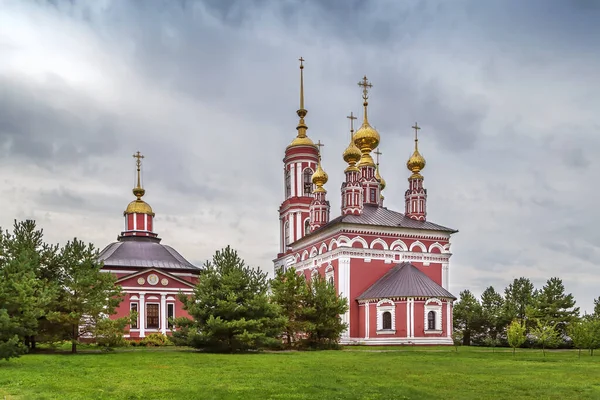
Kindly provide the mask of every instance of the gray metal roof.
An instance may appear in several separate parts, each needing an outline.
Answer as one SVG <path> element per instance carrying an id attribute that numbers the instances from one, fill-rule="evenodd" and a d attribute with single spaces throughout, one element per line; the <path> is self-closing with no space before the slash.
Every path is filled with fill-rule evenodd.
<path id="1" fill-rule="evenodd" d="M 418 221 L 404 215 L 404 214 L 381 207 L 373 205 L 364 205 L 361 215 L 346 215 L 340 216 L 330 221 L 325 227 L 341 222 L 348 223 L 381 226 L 397 227 L 427 230 L 441 231 L 453 233 L 457 232 L 457 230 L 443 226 L 427 221 Z"/>
<path id="2" fill-rule="evenodd" d="M 104 265 L 110 267 L 141 267 L 148 268 L 152 267 L 161 269 L 196 270 L 200 270 L 200 268 L 191 264 L 175 250 L 169 246 L 160 244 L 158 240 L 153 238 L 137 237 L 121 237 L 118 242 L 111 243 L 99 253 L 99 260 L 104 262 Z"/>
<path id="3" fill-rule="evenodd" d="M 451 293 L 436 283 L 416 267 L 408 262 L 404 262 L 395 266 L 390 270 L 357 298 L 358 300 L 375 299 L 398 297 L 433 297 L 450 298 L 457 299 Z"/>

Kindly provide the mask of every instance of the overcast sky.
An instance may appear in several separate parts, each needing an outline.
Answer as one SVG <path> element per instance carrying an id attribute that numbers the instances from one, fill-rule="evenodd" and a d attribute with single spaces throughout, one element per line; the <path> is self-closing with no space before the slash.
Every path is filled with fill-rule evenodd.
<path id="1" fill-rule="evenodd" d="M 283 196 L 282 163 L 285 148 L 296 134 L 299 82 L 298 57 L 304 56 L 308 136 L 324 142 L 323 166 L 331 178 L 326 186 L 334 217 L 339 215 L 339 188 L 344 175 L 341 154 L 348 143 L 348 113 L 361 113 L 360 78 L 366 74 L 371 82 L 370 121 L 381 132 L 381 174 L 387 180 L 386 207 L 403 212 L 408 173 L 404 164 L 412 151 L 412 125 L 416 120 L 422 126 L 420 148 L 428 163 L 423 173 L 428 191 L 428 220 L 460 230 L 453 238 L 449 288 L 455 295 L 467 287 L 477 294 L 490 284 L 501 290 L 515 277 L 528 276 L 539 288 L 550 276 L 559 276 L 584 310 L 591 311 L 592 299 L 600 295 L 600 211 L 598 207 L 600 167 L 600 54 L 598 50 L 600 3 L 594 0 L 462 1 L 359 1 L 259 0 L 155 1 L 96 0 L 82 1 L 0 1 L 0 227 L 9 228 L 14 219 L 34 218 L 44 230 L 47 241 L 63 243 L 75 236 L 101 248 L 115 240 L 123 227 L 122 212 L 133 197 L 134 151 L 143 152 L 145 198 L 156 212 L 155 226 L 160 237 L 198 265 L 229 243 L 251 264 L 270 271 L 278 249 L 278 208 Z"/>

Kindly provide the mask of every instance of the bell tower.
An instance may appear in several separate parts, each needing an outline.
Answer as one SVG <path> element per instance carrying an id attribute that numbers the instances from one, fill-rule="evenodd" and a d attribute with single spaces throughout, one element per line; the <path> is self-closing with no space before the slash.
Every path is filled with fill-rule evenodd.
<path id="1" fill-rule="evenodd" d="M 312 179 L 319 163 L 319 152 L 317 147 L 306 133 L 308 128 L 305 122 L 307 111 L 304 107 L 304 94 L 303 79 L 304 59 L 300 57 L 300 108 L 296 111 L 299 118 L 297 128 L 297 135 L 285 150 L 283 174 L 284 192 L 284 199 L 279 209 L 280 221 L 280 254 L 284 254 L 288 249 L 289 245 L 298 240 L 310 231 L 310 206 L 313 200 L 313 191 L 314 185 Z"/>
<path id="2" fill-rule="evenodd" d="M 415 131 L 415 148 L 413 153 L 407 162 L 407 167 L 412 173 L 408 180 L 409 184 L 409 188 L 405 193 L 405 215 L 413 219 L 425 222 L 427 213 L 426 212 L 427 190 L 423 188 L 423 177 L 420 172 L 426 167 L 426 162 L 424 158 L 420 153 L 418 149 L 418 131 L 421 129 L 416 122 L 412 127 Z"/>

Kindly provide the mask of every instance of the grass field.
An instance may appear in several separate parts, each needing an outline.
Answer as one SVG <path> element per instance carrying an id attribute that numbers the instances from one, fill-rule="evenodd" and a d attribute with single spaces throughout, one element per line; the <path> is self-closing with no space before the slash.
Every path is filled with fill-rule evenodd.
<path id="1" fill-rule="evenodd" d="M 9 361 L 0 361 L 0 399 L 192 399 L 481 399 L 600 399 L 600 357 L 583 354 L 579 360 L 575 351 L 550 351 L 544 359 L 540 350 L 520 350 L 514 358 L 509 350 L 503 349 L 494 353 L 490 349 L 460 348 L 457 354 L 453 348 L 348 348 L 342 351 L 298 352 L 222 355 L 197 353 L 186 349 L 168 348 L 126 349 L 109 353 L 55 354 L 36 354 Z"/>

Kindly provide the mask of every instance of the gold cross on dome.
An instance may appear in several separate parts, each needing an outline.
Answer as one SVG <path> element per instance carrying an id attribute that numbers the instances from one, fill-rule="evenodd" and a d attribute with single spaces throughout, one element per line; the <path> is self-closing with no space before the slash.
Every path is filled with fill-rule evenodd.
<path id="1" fill-rule="evenodd" d="M 139 168 L 141 164 L 141 159 L 146 158 L 142 155 L 141 155 L 140 151 L 137 151 L 133 156 L 133 158 L 136 158 L 136 166 L 137 166 L 139 170 Z"/>
<path id="2" fill-rule="evenodd" d="M 418 126 L 417 122 L 415 122 L 415 125 L 410 128 L 413 128 L 415 131 L 415 140 L 418 140 L 418 130 L 422 129 Z"/>
<path id="3" fill-rule="evenodd" d="M 355 120 L 358 118 L 353 115 L 353 112 L 351 112 L 349 117 L 348 115 L 346 118 L 350 119 L 351 125 L 351 132 L 354 132 L 353 124 L 354 120 Z"/>
<path id="4" fill-rule="evenodd" d="M 373 153 L 377 155 L 376 160 L 376 164 L 379 165 L 379 156 L 383 154 L 383 153 L 378 150 L 380 149 L 378 149 Z"/>
<path id="5" fill-rule="evenodd" d="M 302 70 L 303 66 L 303 62 L 306 61 L 302 58 L 304 57 L 300 57 L 299 59 L 300 63 L 300 67 Z"/>
<path id="6" fill-rule="evenodd" d="M 319 149 L 319 154 L 321 150 L 321 146 L 322 147 L 326 145 L 322 144 L 320 140 L 319 140 L 317 144 L 317 145 Z"/>
<path id="7" fill-rule="evenodd" d="M 363 88 L 363 98 L 364 100 L 368 99 L 368 89 L 373 87 L 374 86 L 370 83 L 365 75 L 362 80 L 362 81 L 357 84 Z"/>

